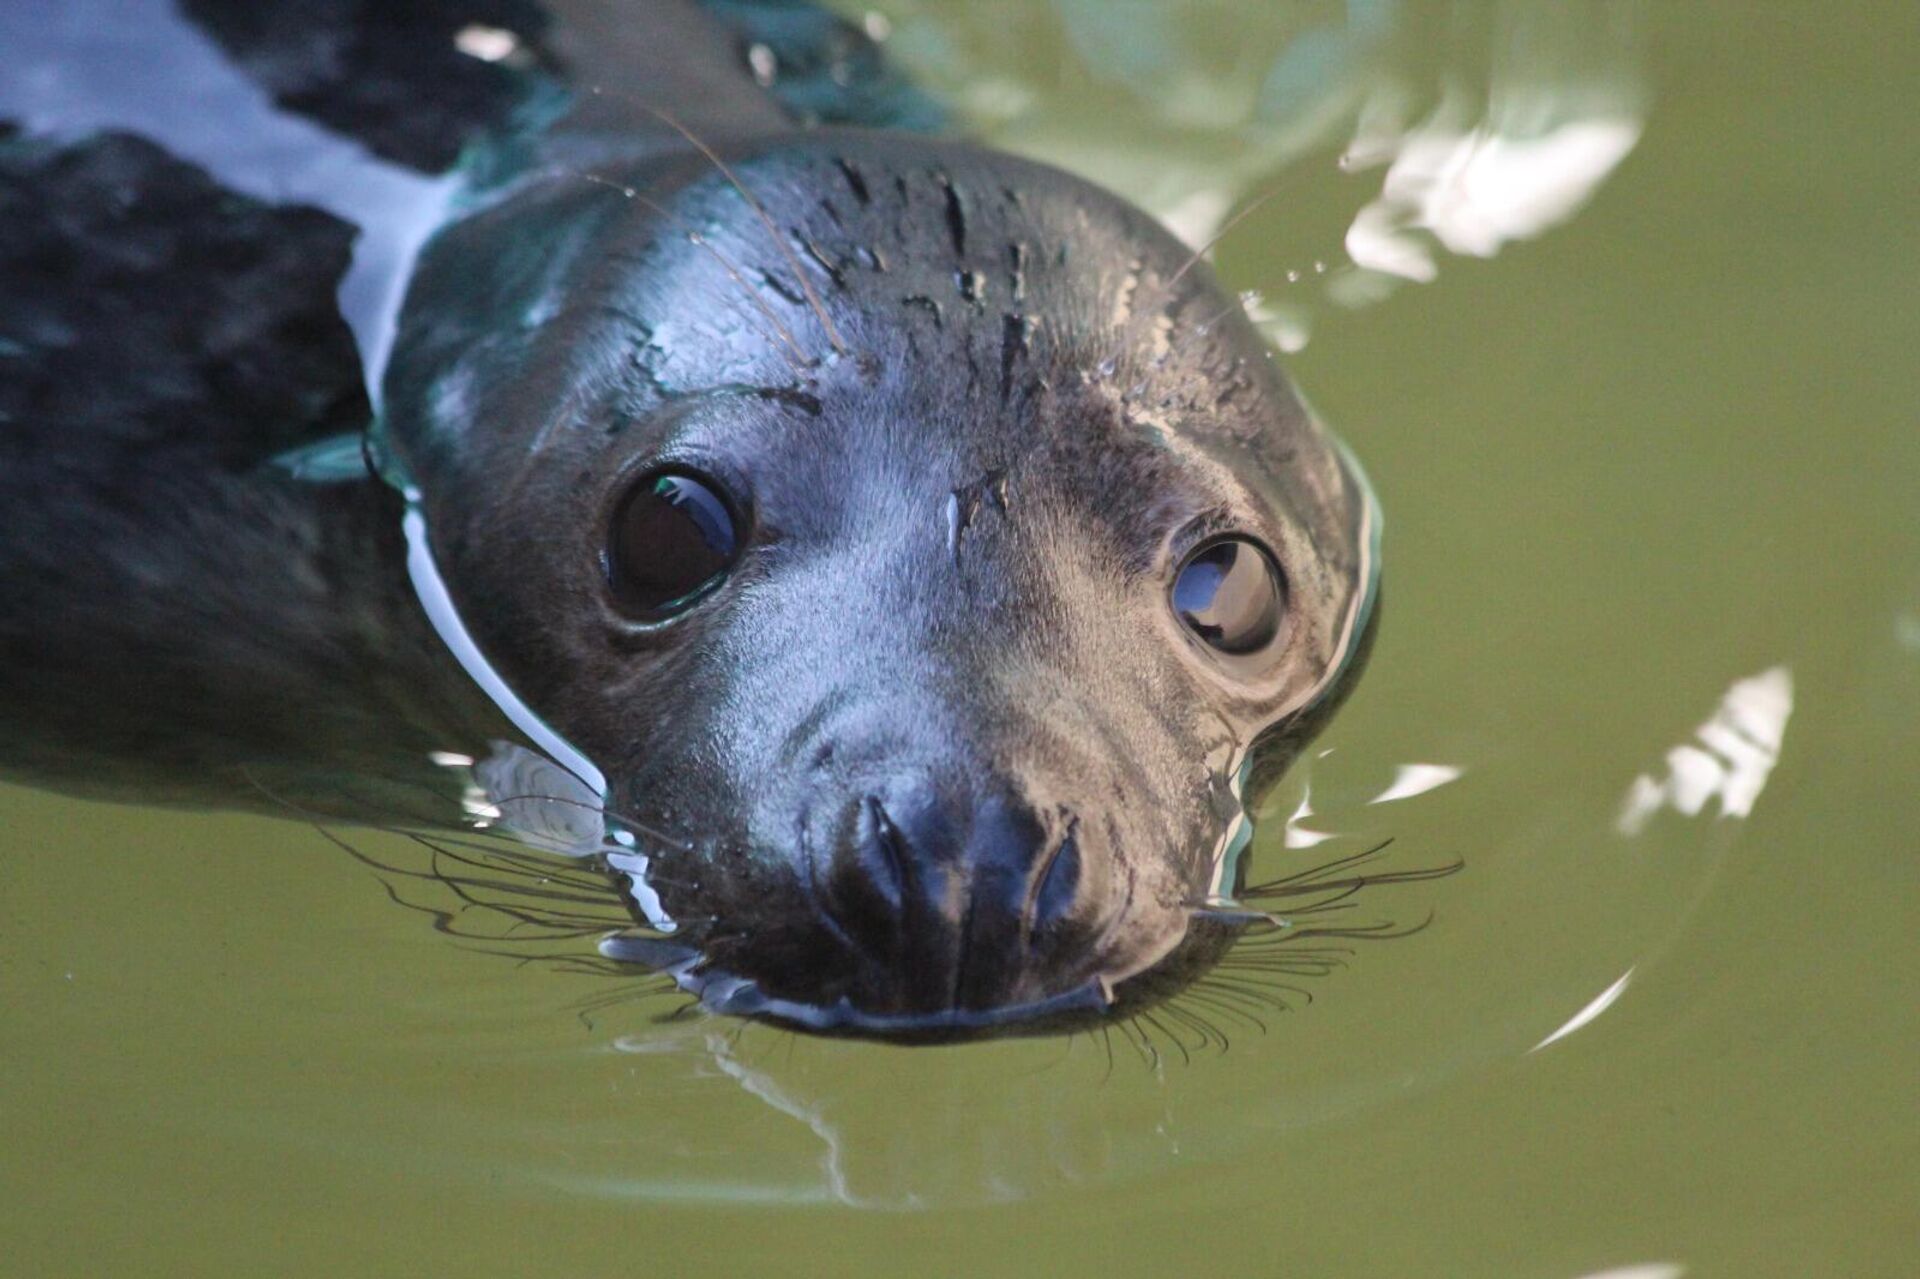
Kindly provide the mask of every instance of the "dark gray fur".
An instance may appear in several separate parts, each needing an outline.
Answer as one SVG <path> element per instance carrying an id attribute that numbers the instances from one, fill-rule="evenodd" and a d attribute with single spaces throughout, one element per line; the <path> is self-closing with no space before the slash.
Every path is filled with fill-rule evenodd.
<path id="1" fill-rule="evenodd" d="M 646 834 L 666 906 L 686 927 L 652 955 L 724 1006 L 824 1029 L 930 1037 L 1091 1017 L 1153 1000 L 1205 968 L 1232 935 L 1196 912 L 1240 807 L 1236 770 L 1270 777 L 1337 705 L 1365 650 L 1366 495 L 1205 265 L 1122 199 L 1054 170 L 953 141 L 803 124 L 743 75 L 738 41 L 684 4 L 642 6 L 656 21 L 637 39 L 633 6 L 580 2 L 544 38 L 540 56 L 571 70 L 575 93 L 537 132 L 495 139 L 460 215 L 434 239 L 413 276 L 388 375 L 379 445 L 394 474 L 419 487 L 434 557 L 481 649 L 536 712 L 608 774 L 609 806 Z M 172 234 L 189 250 L 144 253 L 28 336 L 29 379 L 10 383 L 2 568 L 21 588 L 0 609 L 7 764 L 41 780 L 236 803 L 259 769 L 304 805 L 350 814 L 359 783 L 422 791 L 425 750 L 480 748 L 499 725 L 438 648 L 400 573 L 395 498 L 375 481 L 306 485 L 263 462 L 362 415 L 341 328 L 322 304 L 342 265 L 343 229 L 313 215 L 215 199 L 140 143 L 108 142 L 74 154 L 12 143 L 0 168 L 9 225 L 41 226 L 50 252 L 93 262 Z M 665 463 L 705 470 L 740 495 L 752 518 L 747 551 L 726 586 L 681 621 L 648 629 L 619 613 L 602 559 L 612 512 L 634 477 Z M 1258 537 L 1282 565 L 1290 597 L 1285 644 L 1257 666 L 1221 662 L 1177 622 L 1167 592 L 1184 549 L 1223 531 Z M 107 199 L 60 165 L 127 165 L 125 225 L 74 236 L 61 210 Z M 197 305 L 161 314 L 129 301 L 203 281 Z M 264 249 L 245 270 L 217 261 L 222 228 Z M 112 393 L 62 397 L 98 361 Z M 0 335 L 36 315 L 16 294 L 0 314 Z M 17 254 L 0 260 L 9 282 L 35 269 Z M 216 216 L 182 220 L 167 193 Z"/>

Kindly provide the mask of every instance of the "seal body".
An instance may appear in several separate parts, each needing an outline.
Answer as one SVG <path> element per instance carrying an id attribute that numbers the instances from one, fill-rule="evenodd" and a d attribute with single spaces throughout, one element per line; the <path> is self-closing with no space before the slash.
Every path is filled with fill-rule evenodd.
<path id="1" fill-rule="evenodd" d="M 953 140 L 821 121 L 755 82 L 740 6 L 670 5 L 585 6 L 546 27 L 528 90 L 471 137 L 442 221 L 406 268 L 404 309 L 359 333 L 381 333 L 370 453 L 392 491 L 271 478 L 313 528 L 337 528 L 342 491 L 365 510 L 405 510 L 407 547 L 327 552 L 311 595 L 258 624 L 296 632 L 313 609 L 386 619 L 409 699 L 377 679 L 301 689 L 289 705 L 354 704 L 349 740 L 385 714 L 411 726 L 386 738 L 470 748 L 495 710 L 568 766 L 605 822 L 609 865 L 654 933 L 611 950 L 669 970 L 714 1007 L 825 1031 L 926 1039 L 1077 1024 L 1158 999 L 1202 970 L 1234 940 L 1233 896 L 1253 795 L 1324 721 L 1358 672 L 1374 610 L 1377 519 L 1359 472 L 1302 406 L 1253 328 L 1195 255 L 1122 199 L 1061 172 Z M 214 716 L 200 730 L 242 766 L 263 740 Z M 919 112 L 907 90 L 880 94 L 870 72 L 864 115 Z M 684 38 L 682 59 L 626 33 L 644 16 Z M 317 761 L 333 774 L 384 772 L 331 740 Z M 838 40 L 843 59 L 871 52 L 824 18 Z M 216 689 L 243 668 L 214 664 L 199 676 Z M 297 653 L 267 666 L 317 676 Z"/>

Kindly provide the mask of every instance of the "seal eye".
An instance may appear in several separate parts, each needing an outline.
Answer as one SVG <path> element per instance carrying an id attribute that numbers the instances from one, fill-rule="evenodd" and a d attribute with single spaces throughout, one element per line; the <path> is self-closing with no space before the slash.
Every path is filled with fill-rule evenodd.
<path id="1" fill-rule="evenodd" d="M 1256 652 L 1271 643 L 1278 633 L 1283 613 L 1283 593 L 1278 570 L 1267 553 L 1254 542 L 1240 538 L 1228 538 L 1206 543 L 1189 556 L 1176 575 L 1171 604 L 1183 623 L 1200 638 L 1220 653 L 1237 656 Z"/>
<path id="2" fill-rule="evenodd" d="M 607 558 L 608 576 L 619 601 L 645 621 L 662 621 L 686 610 L 721 583 L 738 555 L 738 541 L 734 513 L 710 481 L 679 471 L 659 471 L 643 477 L 622 502 L 614 518 Z"/>

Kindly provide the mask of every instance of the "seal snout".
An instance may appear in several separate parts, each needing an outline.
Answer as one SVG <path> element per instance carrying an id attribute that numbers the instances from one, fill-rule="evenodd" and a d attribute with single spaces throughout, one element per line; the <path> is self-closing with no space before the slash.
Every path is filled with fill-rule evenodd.
<path id="1" fill-rule="evenodd" d="M 1091 897 L 1098 884 L 1083 862 L 1077 821 L 1063 810 L 1038 807 L 1006 784 L 947 785 L 922 776 L 903 778 L 842 804 L 832 856 L 816 868 L 819 904 L 831 929 L 846 939 L 862 969 L 859 1001 L 872 1012 L 915 1013 L 986 1010 L 1045 997 L 1075 977 L 1060 961 L 1079 967 L 1063 944 L 1075 918 L 1098 910 Z"/>

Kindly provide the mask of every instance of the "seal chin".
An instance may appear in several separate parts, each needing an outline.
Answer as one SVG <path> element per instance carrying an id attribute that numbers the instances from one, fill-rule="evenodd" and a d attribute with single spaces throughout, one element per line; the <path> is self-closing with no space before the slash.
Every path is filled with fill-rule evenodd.
<path id="1" fill-rule="evenodd" d="M 1006 1036 L 1056 1034 L 1089 1027 L 1162 999 L 1186 980 L 1168 981 L 1166 970 L 1188 966 L 1170 963 L 1120 987 L 1105 976 L 1091 977 L 1069 988 L 1047 996 L 982 1007 L 948 1007 L 916 1011 L 875 1011 L 846 994 L 816 1002 L 771 993 L 758 981 L 709 962 L 701 952 L 678 943 L 624 933 L 603 939 L 599 949 L 606 958 L 650 967 L 669 976 L 711 1013 L 766 1021 L 808 1033 L 832 1037 L 880 1039 L 901 1044 L 937 1044 Z"/>
<path id="2" fill-rule="evenodd" d="M 872 1013 L 860 1009 L 844 996 L 831 1005 L 815 1005 L 769 997 L 750 982 L 738 982 L 711 1003 L 715 1011 L 765 1019 L 818 1034 L 889 1039 L 896 1042 L 923 1043 L 950 1042 L 1008 1034 L 1050 1032 L 1104 1015 L 1109 1008 L 1108 987 L 1096 980 L 1046 998 L 983 1009 L 952 1008 L 920 1013 Z"/>
<path id="3" fill-rule="evenodd" d="M 623 932 L 603 939 L 598 949 L 605 958 L 649 968 L 669 977 L 709 1013 L 762 1020 L 806 1033 L 914 1044 L 936 1044 L 997 1037 L 1067 1033 L 1125 1017 L 1172 997 L 1213 966 L 1240 930 L 1189 914 L 1175 921 L 1121 914 L 1107 920 L 1092 948 L 1058 956 L 1055 976 L 1035 964 L 1030 950 L 981 960 L 1018 976 L 960 995 L 958 986 L 948 986 L 949 999 L 914 998 L 926 985 L 915 968 L 853 950 L 828 918 L 820 916 L 803 940 L 790 924 L 767 952 L 723 946 L 710 951 L 682 939 Z"/>

